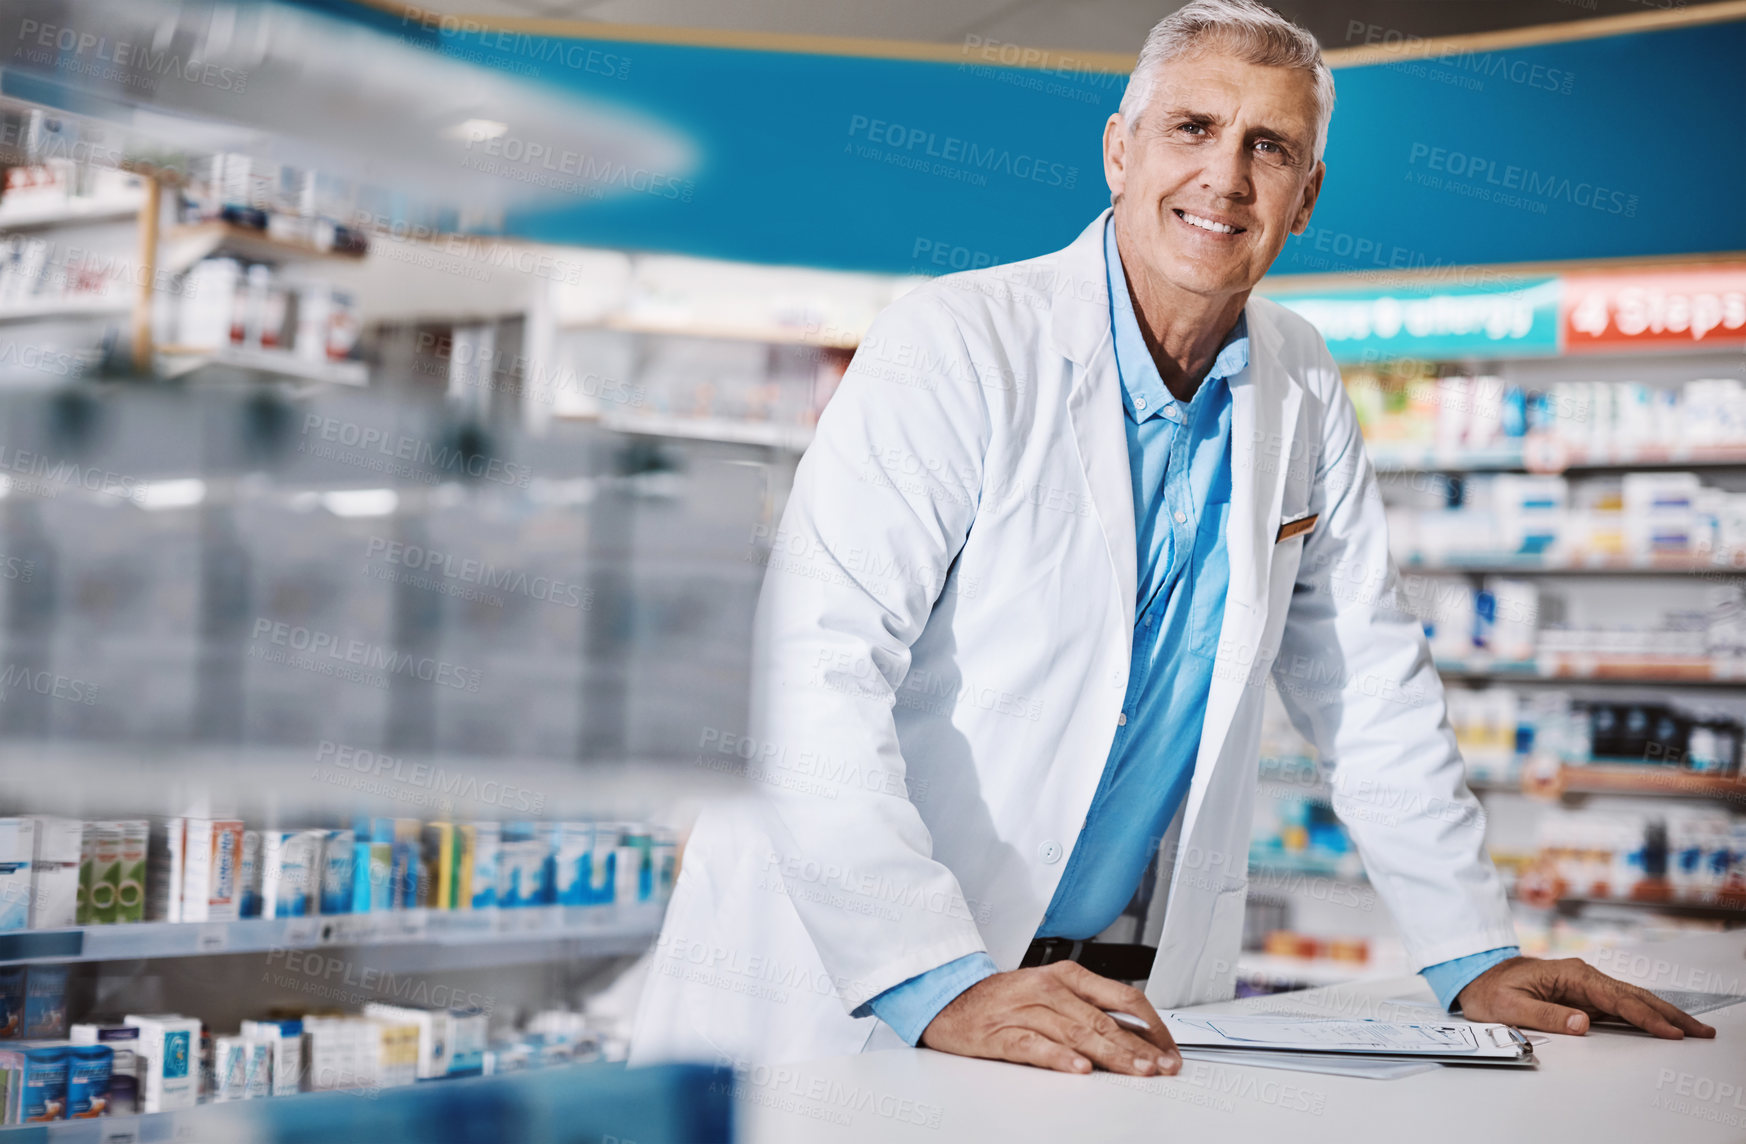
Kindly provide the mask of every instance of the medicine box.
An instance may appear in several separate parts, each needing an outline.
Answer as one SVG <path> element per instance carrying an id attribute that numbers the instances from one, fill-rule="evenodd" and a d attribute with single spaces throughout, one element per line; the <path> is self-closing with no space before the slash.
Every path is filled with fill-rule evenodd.
<path id="1" fill-rule="evenodd" d="M 189 818 L 184 820 L 184 870 L 181 921 L 198 922 L 233 920 L 240 916 L 243 822 L 235 820 Z"/>
<path id="2" fill-rule="evenodd" d="M 70 966 L 66 964 L 49 964 L 37 963 L 27 967 L 23 1036 L 28 1039 L 58 1039 L 66 1036 L 67 1024 L 67 1008 L 66 995 Z"/>
<path id="3" fill-rule="evenodd" d="M 455 832 L 453 824 L 446 822 L 426 823 L 423 828 L 421 858 L 429 879 L 429 893 L 421 897 L 421 904 L 433 909 L 446 910 L 453 908 L 456 869 Z"/>
<path id="4" fill-rule="evenodd" d="M 446 1076 L 449 1070 L 449 1050 L 452 1043 L 451 1020 L 447 1010 L 429 1010 L 369 1002 L 364 1008 L 364 1016 L 395 1025 L 411 1025 L 417 1028 L 416 1076 L 421 1080 Z"/>
<path id="5" fill-rule="evenodd" d="M 89 1044 L 67 1047 L 67 1100 L 65 1116 L 69 1119 L 92 1119 L 108 1115 L 111 1111 L 114 1061 L 115 1053 L 109 1045 Z"/>
<path id="6" fill-rule="evenodd" d="M 352 912 L 360 913 L 392 909 L 392 844 L 384 841 L 360 841 L 354 843 Z"/>
<path id="7" fill-rule="evenodd" d="M 301 1020 L 283 1020 L 241 1021 L 241 1032 L 244 1037 L 267 1044 L 270 1057 L 270 1093 L 275 1096 L 299 1092 L 302 1078 L 302 1063 L 303 1029 Z"/>
<path id="8" fill-rule="evenodd" d="M 22 965 L 0 966 L 0 1040 L 9 1040 L 22 1038 L 24 1034 L 26 992 L 26 967 Z"/>
<path id="9" fill-rule="evenodd" d="M 317 869 L 326 832 L 315 830 L 272 830 L 263 833 L 262 884 L 262 917 L 306 917 L 316 911 Z"/>
<path id="10" fill-rule="evenodd" d="M 326 830 L 322 841 L 322 853 L 317 892 L 317 910 L 321 915 L 352 913 L 355 852 L 356 848 L 354 832 L 348 829 Z"/>
<path id="11" fill-rule="evenodd" d="M 140 1079 L 139 1028 L 134 1025 L 84 1023 L 72 1025 L 68 1037 L 74 1045 L 105 1044 L 114 1050 L 111 1072 L 109 1108 L 112 1114 L 131 1114 L 139 1111 Z"/>
<path id="12" fill-rule="evenodd" d="M 463 891 L 469 899 L 468 908 L 483 909 L 498 906 L 498 875 L 501 845 L 501 828 L 499 823 L 482 821 L 464 825 L 460 828 L 470 839 L 470 870 Z"/>
<path id="13" fill-rule="evenodd" d="M 78 891 L 84 826 L 79 820 L 46 816 L 34 816 L 34 845 L 31 868 L 30 929 L 68 928 L 77 924 Z"/>
<path id="14" fill-rule="evenodd" d="M 219 1036 L 213 1039 L 212 1050 L 213 1054 L 209 1098 L 214 1102 L 227 1102 L 245 1099 L 248 1094 L 248 1064 L 253 1045 L 241 1036 Z"/>
<path id="15" fill-rule="evenodd" d="M 449 1075 L 463 1075 L 476 1074 L 482 1071 L 488 1039 L 488 1018 L 486 1012 L 475 1010 L 450 1010 L 450 1032 Z"/>
<path id="16" fill-rule="evenodd" d="M 184 820 L 180 817 L 158 817 L 150 820 L 148 844 L 146 892 L 146 916 L 155 921 L 181 922 L 182 918 L 182 902 L 184 843 Z"/>
<path id="17" fill-rule="evenodd" d="M 261 892 L 262 848 L 260 832 L 245 830 L 242 837 L 241 864 L 239 870 L 239 918 L 257 918 L 261 916 Z"/>
<path id="18" fill-rule="evenodd" d="M 198 1102 L 198 1070 L 196 1056 L 200 1038 L 199 1020 L 168 1014 L 140 1015 L 129 1014 L 124 1019 L 125 1023 L 139 1028 L 139 1051 L 143 1062 L 142 1111 L 152 1113 L 192 1107 Z"/>
<path id="19" fill-rule="evenodd" d="M 0 818 L 0 932 L 25 929 L 29 923 L 31 880 L 31 866 L 34 850 L 35 823 L 29 818 Z"/>

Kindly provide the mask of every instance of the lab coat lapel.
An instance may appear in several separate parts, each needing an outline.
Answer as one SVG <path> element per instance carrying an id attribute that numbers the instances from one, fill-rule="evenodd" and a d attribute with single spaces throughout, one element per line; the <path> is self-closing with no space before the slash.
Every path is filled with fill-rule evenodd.
<path id="1" fill-rule="evenodd" d="M 1215 767 L 1221 758 L 1233 717 L 1248 687 L 1261 683 L 1250 679 L 1260 658 L 1259 642 L 1266 625 L 1274 533 L 1278 523 L 1302 394 L 1301 384 L 1287 375 L 1278 358 L 1279 332 L 1255 306 L 1246 310 L 1250 340 L 1250 367 L 1232 383 L 1232 494 L 1227 541 L 1230 582 L 1195 770 L 1186 802 L 1182 840 L 1190 841 Z"/>
<path id="2" fill-rule="evenodd" d="M 1124 615 L 1124 631 L 1131 637 L 1136 611 L 1137 564 L 1131 469 L 1123 423 L 1119 377 L 1111 341 L 1107 336 L 1089 365 L 1077 366 L 1075 381 L 1069 396 L 1069 411 L 1092 500 L 1116 574 Z"/>
<path id="3" fill-rule="evenodd" d="M 1107 269 L 1104 257 L 1104 228 L 1107 210 L 1061 255 L 1061 280 L 1050 284 L 1055 293 L 1051 332 L 1057 349 L 1073 363 L 1074 374 L 1067 403 L 1081 465 L 1116 576 L 1124 613 L 1123 636 L 1131 642 L 1136 607 L 1137 575 L 1136 537 L 1131 474 L 1120 387 L 1110 323 Z"/>

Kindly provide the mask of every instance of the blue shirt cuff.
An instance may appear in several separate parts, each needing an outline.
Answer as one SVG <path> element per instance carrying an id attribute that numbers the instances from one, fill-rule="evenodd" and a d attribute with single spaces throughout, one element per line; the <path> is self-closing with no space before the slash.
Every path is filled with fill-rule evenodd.
<path id="1" fill-rule="evenodd" d="M 1441 1005 L 1451 1011 L 1460 992 L 1482 973 L 1501 962 L 1520 955 L 1519 947 L 1507 946 L 1450 960 L 1424 968 L 1421 973 L 1436 995 Z"/>
<path id="2" fill-rule="evenodd" d="M 999 971 L 987 953 L 976 953 L 961 957 L 912 978 L 876 996 L 855 1011 L 855 1016 L 865 1016 L 869 1011 L 887 1024 L 909 1045 L 915 1046 L 934 1017 L 948 1004 L 967 989 Z"/>

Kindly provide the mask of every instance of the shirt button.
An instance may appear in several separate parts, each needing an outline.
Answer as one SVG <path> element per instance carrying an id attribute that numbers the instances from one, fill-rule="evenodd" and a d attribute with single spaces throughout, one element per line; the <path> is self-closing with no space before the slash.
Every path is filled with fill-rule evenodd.
<path id="1" fill-rule="evenodd" d="M 1038 846 L 1038 857 L 1046 864 L 1055 864 L 1061 856 L 1061 846 L 1053 840 L 1046 840 Z"/>
<path id="2" fill-rule="evenodd" d="M 1142 397 L 1135 398 L 1135 404 L 1137 409 L 1145 409 L 1147 405 L 1146 400 Z"/>
<path id="3" fill-rule="evenodd" d="M 1118 714 L 1118 726 L 1125 726 L 1127 720 L 1124 712 L 1123 713 Z"/>
<path id="4" fill-rule="evenodd" d="M 1176 420 L 1180 417 L 1177 408 L 1173 405 L 1165 409 L 1165 416 L 1171 420 Z"/>
<path id="5" fill-rule="evenodd" d="M 1174 515 L 1175 521 L 1180 524 L 1186 522 L 1186 514 L 1181 511 L 1177 511 Z"/>

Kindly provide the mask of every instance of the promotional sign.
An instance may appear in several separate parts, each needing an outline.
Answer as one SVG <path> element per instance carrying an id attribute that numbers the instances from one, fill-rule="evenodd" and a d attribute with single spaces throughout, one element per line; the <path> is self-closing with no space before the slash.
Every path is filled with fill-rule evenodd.
<path id="1" fill-rule="evenodd" d="M 1713 268 L 1563 276 L 1564 292 L 1560 324 L 1567 353 L 1611 352 L 1705 346 L 1746 342 L 1746 265 Z"/>
<path id="2" fill-rule="evenodd" d="M 1342 292 L 1330 294 L 1277 296 L 1272 299 L 1310 321 L 1321 334 L 1338 362 L 1375 361 L 1409 357 L 1439 360 L 1469 356 L 1549 356 L 1559 353 L 1559 279 L 1541 277 L 1485 287 L 1413 288 Z"/>

